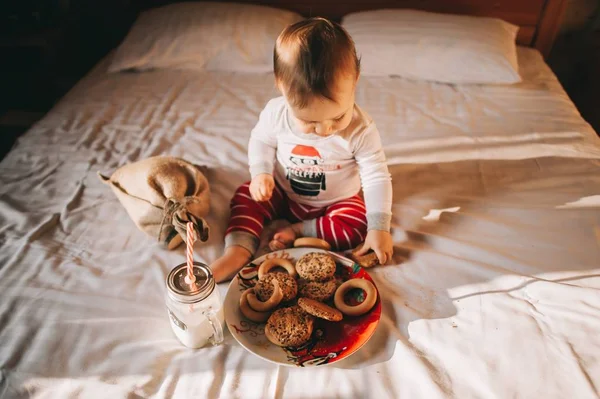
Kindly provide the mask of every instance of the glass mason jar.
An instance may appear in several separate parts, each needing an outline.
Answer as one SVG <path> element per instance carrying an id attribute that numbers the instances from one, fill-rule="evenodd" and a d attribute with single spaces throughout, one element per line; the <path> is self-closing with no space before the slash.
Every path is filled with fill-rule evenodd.
<path id="1" fill-rule="evenodd" d="M 206 264 L 195 262 L 193 272 L 196 279 L 191 285 L 185 282 L 187 271 L 186 262 L 177 266 L 166 277 L 166 306 L 173 331 L 182 344 L 190 348 L 199 348 L 209 344 L 216 345 L 223 342 L 223 332 L 224 318 L 220 295 L 211 271 Z"/>

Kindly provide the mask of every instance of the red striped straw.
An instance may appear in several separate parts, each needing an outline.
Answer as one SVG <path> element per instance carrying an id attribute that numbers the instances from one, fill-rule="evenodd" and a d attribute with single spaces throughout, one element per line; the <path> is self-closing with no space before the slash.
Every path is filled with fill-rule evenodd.
<path id="1" fill-rule="evenodd" d="M 194 226 L 192 222 L 188 222 L 186 226 L 187 228 L 187 246 L 186 250 L 187 260 L 187 274 L 184 281 L 188 284 L 194 283 L 196 279 L 193 273 L 193 268 L 194 264 L 193 259 L 193 247 L 195 239 L 195 235 Z"/>

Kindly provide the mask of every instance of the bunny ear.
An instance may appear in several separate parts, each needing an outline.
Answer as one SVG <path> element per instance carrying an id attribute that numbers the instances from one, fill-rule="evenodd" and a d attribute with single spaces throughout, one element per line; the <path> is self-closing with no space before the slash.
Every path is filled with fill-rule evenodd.
<path id="1" fill-rule="evenodd" d="M 158 232 L 158 242 L 162 241 L 164 229 L 167 228 L 167 243 L 171 240 L 173 233 L 173 226 L 179 232 L 176 225 L 176 220 L 180 220 L 178 219 L 177 212 L 184 207 L 180 202 L 172 198 L 168 198 L 165 202 L 163 208 L 163 215 Z M 185 237 L 185 234 L 182 235 Z"/>
<path id="2" fill-rule="evenodd" d="M 209 229 L 208 225 L 204 219 L 195 217 L 194 215 L 188 212 L 184 209 L 180 207 L 178 211 L 174 212 L 172 215 L 171 223 L 173 228 L 178 232 L 184 241 L 187 239 L 187 223 L 190 222 L 193 224 L 195 234 L 198 239 L 203 242 L 207 241 L 209 237 Z"/>
<path id="3" fill-rule="evenodd" d="M 198 218 L 190 213 L 186 213 L 187 219 L 193 223 L 195 232 L 196 238 L 203 242 L 207 241 L 209 237 L 209 226 L 203 218 Z"/>
<path id="4" fill-rule="evenodd" d="M 104 183 L 109 183 L 110 181 L 110 177 L 104 175 L 99 172 L 97 172 L 97 175 L 100 180 Z"/>
<path id="5" fill-rule="evenodd" d="M 197 220 L 197 224 L 195 224 L 196 231 L 197 235 L 202 242 L 206 242 L 208 240 L 209 236 L 209 227 L 205 220 L 201 218 Z"/>

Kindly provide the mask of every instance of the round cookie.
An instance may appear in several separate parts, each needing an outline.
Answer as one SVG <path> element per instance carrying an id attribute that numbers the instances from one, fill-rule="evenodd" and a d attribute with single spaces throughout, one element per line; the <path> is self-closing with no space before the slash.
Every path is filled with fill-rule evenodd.
<path id="1" fill-rule="evenodd" d="M 288 301 L 296 297 L 298 290 L 296 280 L 287 273 L 278 272 L 266 273 L 262 280 L 259 280 L 254 287 L 254 290 L 259 299 L 264 302 L 268 300 L 273 295 L 273 286 L 272 279 L 276 279 L 283 294 L 283 302 Z"/>
<path id="2" fill-rule="evenodd" d="M 316 317 L 331 321 L 337 322 L 343 320 L 343 315 L 340 311 L 325 304 L 311 299 L 305 298 L 298 298 L 298 306 L 307 313 Z"/>
<path id="3" fill-rule="evenodd" d="M 336 265 L 334 259 L 330 256 L 324 253 L 313 252 L 304 255 L 296 262 L 296 269 L 300 277 L 310 281 L 322 281 L 330 279 L 335 275 Z"/>
<path id="4" fill-rule="evenodd" d="M 303 279 L 298 281 L 298 295 L 301 297 L 312 299 L 320 302 L 324 302 L 333 297 L 338 286 L 338 282 L 334 279 L 330 279 L 322 282 L 312 281 L 308 281 Z"/>
<path id="5" fill-rule="evenodd" d="M 299 347 L 308 341 L 312 335 L 314 322 L 313 317 L 306 313 L 296 305 L 291 307 L 283 308 L 278 309 L 274 312 L 270 316 L 265 327 L 265 335 L 273 344 L 284 347 Z"/>

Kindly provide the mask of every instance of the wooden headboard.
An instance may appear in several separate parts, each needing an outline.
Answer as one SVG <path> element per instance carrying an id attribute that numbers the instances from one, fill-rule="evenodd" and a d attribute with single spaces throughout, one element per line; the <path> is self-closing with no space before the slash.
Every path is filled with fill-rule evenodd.
<path id="1" fill-rule="evenodd" d="M 508 21 L 520 27 L 517 42 L 521 45 L 537 48 L 544 56 L 548 55 L 560 26 L 561 21 L 568 0 L 356 0 L 345 2 L 333 0 L 234 0 L 235 2 L 260 4 L 295 11 L 307 17 L 314 16 L 320 16 L 339 21 L 344 15 L 354 12 L 386 8 L 405 8 L 425 10 L 434 12 L 495 17 Z M 177 2 L 173 0 L 133 0 L 131 4 L 138 12 L 144 9 Z"/>

